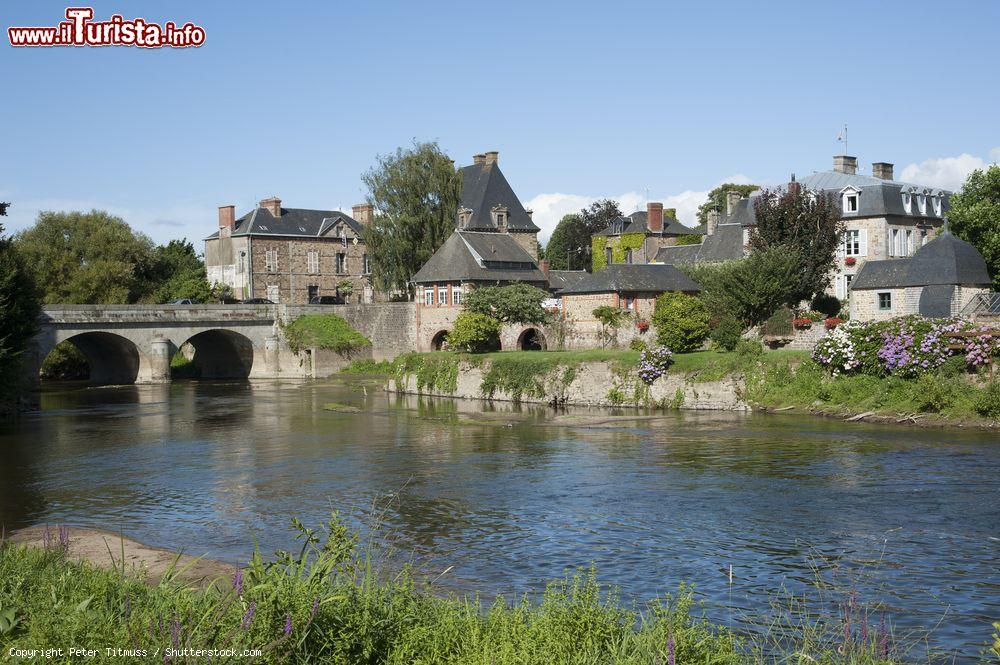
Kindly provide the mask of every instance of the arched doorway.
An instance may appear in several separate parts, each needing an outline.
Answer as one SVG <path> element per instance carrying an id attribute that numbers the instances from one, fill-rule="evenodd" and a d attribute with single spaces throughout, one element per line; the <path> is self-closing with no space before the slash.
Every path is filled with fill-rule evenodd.
<path id="1" fill-rule="evenodd" d="M 193 369 L 189 371 L 188 376 L 204 379 L 244 379 L 249 377 L 254 361 L 254 353 L 252 341 L 240 333 L 226 330 L 208 330 L 190 337 L 179 349 L 178 354 L 182 353 L 181 349 L 185 349 L 185 345 L 190 345 L 194 352 L 190 359 Z M 177 355 L 171 365 L 176 364 Z"/>
<path id="2" fill-rule="evenodd" d="M 132 341 L 122 336 L 106 332 L 87 332 L 70 337 L 51 351 L 42 362 L 41 371 L 41 379 L 85 379 L 96 385 L 134 384 L 138 375 L 140 363 L 139 351 Z M 69 369 L 70 375 L 59 375 Z"/>
<path id="3" fill-rule="evenodd" d="M 431 344 L 431 348 L 436 351 L 439 351 L 445 349 L 447 345 L 447 336 L 449 331 L 445 330 L 440 330 L 432 337 Z"/>
<path id="4" fill-rule="evenodd" d="M 534 328 L 530 328 L 523 331 L 520 335 L 517 342 L 517 347 L 519 350 L 532 351 L 546 350 L 546 341 L 544 335 L 538 330 Z"/>

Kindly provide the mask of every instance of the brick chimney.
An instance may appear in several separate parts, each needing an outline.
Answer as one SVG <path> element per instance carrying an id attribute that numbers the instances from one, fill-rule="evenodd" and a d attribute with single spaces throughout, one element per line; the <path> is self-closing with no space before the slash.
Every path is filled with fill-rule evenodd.
<path id="1" fill-rule="evenodd" d="M 539 263 L 539 268 L 542 271 L 547 281 L 549 279 L 550 267 L 550 261 L 547 259 L 542 259 Z"/>
<path id="2" fill-rule="evenodd" d="M 225 206 L 219 206 L 218 211 L 220 235 L 223 235 L 223 229 L 228 230 L 226 234 L 231 234 L 235 226 L 235 205 L 227 205 Z"/>
<path id="3" fill-rule="evenodd" d="M 661 233 L 663 229 L 663 213 L 664 211 L 663 204 L 659 202 L 647 202 L 647 230 L 653 233 Z"/>
<path id="4" fill-rule="evenodd" d="M 732 215 L 736 205 L 742 198 L 741 194 L 735 190 L 728 190 L 726 193 L 726 203 L 727 201 L 726 212 L 727 216 Z"/>
<path id="5" fill-rule="evenodd" d="M 794 173 L 793 173 L 787 186 L 787 190 L 789 194 L 797 195 L 801 190 L 801 184 L 796 181 Z"/>
<path id="6" fill-rule="evenodd" d="M 484 154 L 485 161 L 483 162 L 486 164 L 498 164 L 498 151 L 489 151 Z"/>
<path id="7" fill-rule="evenodd" d="M 892 163 L 882 162 L 876 162 L 872 164 L 872 173 L 873 177 L 885 180 L 893 180 L 893 174 L 894 166 Z"/>
<path id="8" fill-rule="evenodd" d="M 842 155 L 838 155 L 833 157 L 834 161 L 833 171 L 837 172 L 852 175 L 856 174 L 857 168 L 857 158 L 853 156 Z"/>
<path id="9" fill-rule="evenodd" d="M 272 197 L 264 199 L 259 202 L 259 206 L 267 210 L 274 218 L 280 218 L 281 214 L 281 199 L 273 195 Z"/>
<path id="10" fill-rule="evenodd" d="M 708 210 L 706 222 L 706 231 L 707 235 L 714 235 L 721 218 L 721 214 L 717 209 Z"/>
<path id="11" fill-rule="evenodd" d="M 373 220 L 373 215 L 374 207 L 372 204 L 364 203 L 362 204 L 356 204 L 352 206 L 352 217 L 357 221 L 364 225 L 369 225 Z"/>
<path id="12" fill-rule="evenodd" d="M 473 156 L 474 164 L 477 165 L 484 164 L 486 157 L 484 153 L 480 153 Z"/>

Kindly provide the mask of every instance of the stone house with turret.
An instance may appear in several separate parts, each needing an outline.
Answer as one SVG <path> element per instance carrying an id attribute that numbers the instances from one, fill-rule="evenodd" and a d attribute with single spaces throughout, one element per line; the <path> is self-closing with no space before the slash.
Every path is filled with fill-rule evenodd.
<path id="1" fill-rule="evenodd" d="M 228 285 L 237 299 L 265 298 L 275 303 L 306 304 L 314 297 L 325 296 L 347 303 L 374 303 L 377 295 L 370 278 L 369 262 L 364 238 L 366 226 L 372 222 L 373 208 L 370 204 L 353 205 L 352 216 L 337 210 L 321 210 L 283 207 L 280 198 L 272 197 L 261 201 L 257 207 L 237 219 L 234 205 L 219 206 L 218 229 L 205 239 L 205 260 L 208 282 Z"/>

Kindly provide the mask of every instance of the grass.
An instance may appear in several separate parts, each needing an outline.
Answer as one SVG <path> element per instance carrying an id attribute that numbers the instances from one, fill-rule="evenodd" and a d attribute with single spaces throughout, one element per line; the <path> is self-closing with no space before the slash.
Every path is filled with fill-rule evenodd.
<path id="1" fill-rule="evenodd" d="M 701 617 L 688 588 L 636 608 L 622 606 L 614 589 L 601 586 L 593 570 L 579 571 L 549 584 L 537 600 L 500 598 L 486 606 L 475 597 L 441 596 L 431 584 L 419 583 L 408 568 L 392 575 L 380 566 L 381 554 L 369 546 L 364 548 L 335 517 L 324 532 L 315 532 L 294 521 L 302 545 L 295 553 L 279 552 L 273 562 L 265 562 L 258 552 L 238 574 L 203 587 L 187 586 L 170 573 L 153 586 L 124 569 L 113 571 L 70 560 L 57 543 L 44 550 L 0 543 L 0 646 L 5 654 L 12 648 L 40 648 L 72 644 L 110 646 L 147 651 L 149 660 L 162 661 L 165 648 L 261 650 L 257 662 L 308 663 L 455 663 L 481 665 L 573 663 L 613 664 L 692 663 L 725 664 L 793 662 L 878 664 L 895 663 L 903 649 L 893 641 L 890 629 L 861 633 L 855 619 L 852 631 L 844 629 L 841 619 L 817 620 L 810 615 L 777 617 L 742 637 Z M 182 656 L 168 662 L 187 662 Z"/>
<path id="2" fill-rule="evenodd" d="M 350 352 L 371 344 L 369 340 L 356 330 L 343 318 L 332 314 L 324 315 L 302 315 L 283 327 L 285 337 L 294 354 L 305 348 L 318 348 L 327 349 L 342 354 Z"/>

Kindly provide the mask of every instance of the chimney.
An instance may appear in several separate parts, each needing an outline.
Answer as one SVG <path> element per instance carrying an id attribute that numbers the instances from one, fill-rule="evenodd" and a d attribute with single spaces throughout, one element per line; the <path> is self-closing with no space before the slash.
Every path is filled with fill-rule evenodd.
<path id="1" fill-rule="evenodd" d="M 529 219 L 533 219 L 533 209 L 529 208 L 528 207 L 525 211 L 529 218 Z"/>
<path id="2" fill-rule="evenodd" d="M 477 165 L 484 164 L 486 157 L 484 153 L 480 153 L 473 156 L 474 164 Z"/>
<path id="3" fill-rule="evenodd" d="M 539 263 L 539 268 L 542 271 L 547 281 L 549 279 L 550 267 L 550 261 L 547 259 L 542 259 Z"/>
<path id="4" fill-rule="evenodd" d="M 664 216 L 669 217 L 677 221 L 677 213 L 676 208 L 664 208 Z"/>
<path id="5" fill-rule="evenodd" d="M 736 205 L 742 198 L 741 194 L 735 190 L 728 190 L 726 193 L 726 212 L 727 216 L 732 215 Z"/>
<path id="6" fill-rule="evenodd" d="M 789 194 L 797 195 L 801 190 L 801 185 L 796 181 L 794 172 L 792 173 L 787 188 Z"/>
<path id="7" fill-rule="evenodd" d="M 228 229 L 230 235 L 235 226 L 235 205 L 218 206 L 219 230 Z"/>
<path id="8" fill-rule="evenodd" d="M 663 204 L 659 202 L 647 202 L 647 230 L 653 233 L 661 233 L 663 229 Z"/>
<path id="9" fill-rule="evenodd" d="M 259 206 L 267 210 L 274 218 L 280 218 L 281 214 L 281 199 L 275 196 L 269 197 L 271 198 L 264 199 L 259 202 Z"/>
<path id="10" fill-rule="evenodd" d="M 856 174 L 857 166 L 857 158 L 853 156 L 842 155 L 838 155 L 833 157 L 834 161 L 833 171 L 837 172 L 852 175 Z"/>
<path id="11" fill-rule="evenodd" d="M 484 154 L 485 161 L 483 162 L 486 164 L 498 164 L 498 151 L 489 151 Z"/>
<path id="12" fill-rule="evenodd" d="M 362 204 L 356 204 L 352 206 L 352 215 L 354 219 L 363 225 L 369 225 L 373 220 L 373 215 L 374 207 L 372 204 L 364 203 Z"/>
<path id="13" fill-rule="evenodd" d="M 720 221 L 721 215 L 717 209 L 708 210 L 706 224 L 706 231 L 707 235 L 713 235 Z"/>
<path id="14" fill-rule="evenodd" d="M 894 165 L 892 163 L 882 162 L 876 162 L 872 164 L 872 173 L 873 177 L 885 180 L 893 180 L 893 169 Z"/>

